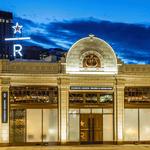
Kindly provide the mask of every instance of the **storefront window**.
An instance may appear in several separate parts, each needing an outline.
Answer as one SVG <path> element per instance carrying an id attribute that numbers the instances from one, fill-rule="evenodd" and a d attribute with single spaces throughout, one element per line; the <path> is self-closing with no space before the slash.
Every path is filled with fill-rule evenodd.
<path id="1" fill-rule="evenodd" d="M 29 142 L 42 142 L 42 135 L 41 137 L 42 133 L 42 109 L 27 109 L 27 139 L 26 137 L 28 143 Z"/>
<path id="2" fill-rule="evenodd" d="M 124 135 L 125 141 L 138 141 L 138 109 L 125 109 L 125 118 L 124 123 L 125 121 L 124 128 Z"/>
<path id="3" fill-rule="evenodd" d="M 75 113 L 71 113 L 70 115 L 69 113 L 69 136 L 68 137 L 69 141 L 79 141 L 79 127 L 80 129 L 79 124 L 79 114 Z"/>
<path id="4" fill-rule="evenodd" d="M 111 108 L 104 108 L 103 111 L 104 114 L 109 114 L 113 113 L 113 109 Z"/>
<path id="5" fill-rule="evenodd" d="M 150 114 L 150 109 L 140 109 L 140 118 L 139 116 L 140 120 L 140 140 L 143 141 L 148 141 L 146 140 L 150 141 L 150 116 L 149 118 Z"/>
<path id="6" fill-rule="evenodd" d="M 103 115 L 103 141 L 113 141 L 113 115 L 111 114 L 107 114 Z"/>
<path id="7" fill-rule="evenodd" d="M 58 140 L 58 113 L 56 108 L 52 108 L 54 109 L 12 109 L 10 112 L 10 127 L 11 125 L 10 132 L 10 143 L 16 143 L 35 142 L 57 142 Z"/>
<path id="8" fill-rule="evenodd" d="M 80 113 L 89 113 L 87 114 L 91 113 L 91 109 L 86 108 L 88 109 L 81 108 L 83 109 L 80 109 Z"/>
<path id="9" fill-rule="evenodd" d="M 92 113 L 102 113 L 102 108 L 94 108 L 96 109 L 92 109 Z"/>
<path id="10" fill-rule="evenodd" d="M 58 140 L 58 118 L 57 109 L 43 109 L 43 142 L 57 142 Z"/>

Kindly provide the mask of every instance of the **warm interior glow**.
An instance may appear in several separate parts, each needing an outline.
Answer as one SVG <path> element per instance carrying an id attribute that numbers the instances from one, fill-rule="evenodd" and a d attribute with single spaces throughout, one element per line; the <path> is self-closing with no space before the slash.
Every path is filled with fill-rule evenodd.
<path id="1" fill-rule="evenodd" d="M 54 129 L 50 129 L 48 130 L 49 134 L 55 134 L 56 132 L 56 130 Z"/>
<path id="2" fill-rule="evenodd" d="M 9 141 L 9 137 L 8 134 L 9 136 L 8 130 L 4 130 L 3 128 L 2 133 L 2 141 L 5 143 Z"/>
<path id="3" fill-rule="evenodd" d="M 63 131 L 61 135 L 61 142 L 64 143 L 66 142 L 66 138 L 67 136 L 66 131 Z"/>
<path id="4" fill-rule="evenodd" d="M 127 133 L 125 134 L 132 135 L 137 133 L 134 129 L 130 128 L 129 128 L 125 131 Z"/>
<path id="5" fill-rule="evenodd" d="M 118 126 L 118 141 L 122 141 L 123 139 L 122 127 L 122 123 L 120 122 Z"/>

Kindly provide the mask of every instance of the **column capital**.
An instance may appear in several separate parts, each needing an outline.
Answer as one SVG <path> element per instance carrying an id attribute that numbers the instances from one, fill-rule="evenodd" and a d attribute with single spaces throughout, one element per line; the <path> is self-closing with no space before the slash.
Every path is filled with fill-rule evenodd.
<path id="1" fill-rule="evenodd" d="M 10 78 L 6 77 L 7 78 L 0 78 L 0 85 L 5 86 L 5 85 L 8 86 L 10 85 Z"/>
<path id="2" fill-rule="evenodd" d="M 70 81 L 68 77 L 58 77 L 57 80 L 58 85 L 69 85 Z"/>

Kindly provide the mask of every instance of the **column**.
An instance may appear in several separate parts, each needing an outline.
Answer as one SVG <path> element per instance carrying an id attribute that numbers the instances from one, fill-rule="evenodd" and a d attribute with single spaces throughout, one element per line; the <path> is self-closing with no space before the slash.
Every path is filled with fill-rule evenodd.
<path id="1" fill-rule="evenodd" d="M 116 101 L 117 95 L 117 85 L 116 87 L 117 83 L 116 85 L 116 80 L 115 81 L 113 86 L 114 90 L 114 101 L 113 110 L 114 108 L 113 113 L 113 117 L 114 115 L 113 120 L 113 126 L 114 124 L 113 130 L 114 128 L 113 132 L 113 136 L 114 144 L 116 143 L 117 139 L 117 117 L 116 119 L 117 115 L 117 106 L 116 108 L 117 104 L 117 99 Z M 116 77 L 114 78 L 116 79 Z"/>
<path id="2" fill-rule="evenodd" d="M 123 136 L 124 120 L 124 80 L 122 79 L 116 79 L 116 140 L 118 144 L 121 144 L 123 141 Z"/>
<path id="3" fill-rule="evenodd" d="M 9 80 L 7 79 L 3 79 L 1 80 L 0 91 L 0 100 L 1 98 L 0 103 L 0 143 L 9 143 Z M 7 117 L 7 122 L 3 123 L 2 121 L 2 109 L 5 107 L 7 107 Z M 2 103 L 3 98 L 5 98 L 5 96 L 3 92 L 6 92 L 7 94 L 7 106 L 3 106 L 6 104 L 4 101 Z M 6 116 L 3 116 L 4 120 L 3 121 L 6 121 L 5 118 Z"/>
<path id="4" fill-rule="evenodd" d="M 59 87 L 58 85 L 59 89 L 58 87 L 59 91 L 59 121 L 60 127 L 59 134 L 60 132 L 59 136 L 60 134 L 59 141 L 60 139 L 61 144 L 65 144 L 67 141 L 68 133 L 67 135 L 68 131 L 68 110 L 69 104 L 68 100 L 69 88 L 69 81 L 67 77 L 62 77 L 58 79 Z"/>

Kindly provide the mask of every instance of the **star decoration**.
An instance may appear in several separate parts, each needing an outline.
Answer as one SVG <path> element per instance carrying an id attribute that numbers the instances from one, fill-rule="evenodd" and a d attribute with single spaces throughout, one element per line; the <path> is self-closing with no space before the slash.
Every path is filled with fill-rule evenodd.
<path id="1" fill-rule="evenodd" d="M 82 126 L 80 127 L 84 127 L 85 124 L 84 121 L 81 120 L 80 125 Z"/>
<path id="2" fill-rule="evenodd" d="M 16 32 L 21 33 L 21 30 L 23 26 L 19 25 L 18 22 L 17 22 L 15 26 L 12 26 L 12 27 L 14 30 L 14 34 L 18 33 Z"/>

